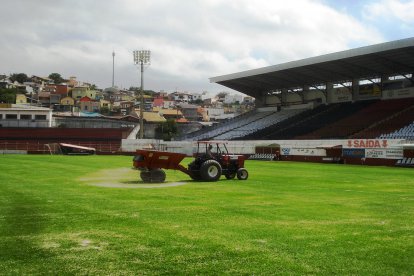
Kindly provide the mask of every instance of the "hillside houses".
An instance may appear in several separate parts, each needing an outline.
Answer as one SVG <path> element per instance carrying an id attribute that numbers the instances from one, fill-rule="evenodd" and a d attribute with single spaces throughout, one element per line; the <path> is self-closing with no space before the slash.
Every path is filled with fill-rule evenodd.
<path id="1" fill-rule="evenodd" d="M 11 82 L 7 75 L 0 75 L 0 89 L 13 89 L 18 91 L 15 95 L 15 101 L 10 103 L 15 104 L 40 107 L 52 110 L 54 114 L 61 116 L 89 117 L 130 116 L 139 119 L 140 114 L 139 109 L 141 105 L 139 92 L 112 87 L 101 90 L 90 84 L 80 82 L 73 76 L 61 83 L 55 84 L 49 77 L 33 76 L 23 83 Z M 246 100 L 241 96 L 233 96 L 227 93 L 221 93 L 221 97 L 211 96 L 206 92 L 200 93 L 180 92 L 176 91 L 171 93 L 162 92 L 145 91 L 144 100 L 144 123 L 152 125 L 151 129 L 156 130 L 157 124 L 161 124 L 167 120 L 173 120 L 179 124 L 197 123 L 226 120 L 246 111 L 246 107 L 242 105 Z"/>

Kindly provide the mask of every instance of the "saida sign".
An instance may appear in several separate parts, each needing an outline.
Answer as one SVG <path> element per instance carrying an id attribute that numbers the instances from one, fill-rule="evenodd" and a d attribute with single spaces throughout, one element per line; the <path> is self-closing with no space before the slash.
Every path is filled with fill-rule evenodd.
<path id="1" fill-rule="evenodd" d="M 387 140 L 373 139 L 349 139 L 347 143 L 348 148 L 387 148 L 388 146 L 388 142 Z"/>

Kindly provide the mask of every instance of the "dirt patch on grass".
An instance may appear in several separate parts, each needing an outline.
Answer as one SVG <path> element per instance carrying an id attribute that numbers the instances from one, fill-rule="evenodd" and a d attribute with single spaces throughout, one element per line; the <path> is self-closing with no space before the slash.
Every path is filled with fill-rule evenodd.
<path id="1" fill-rule="evenodd" d="M 150 183 L 145 183 L 141 180 L 137 171 L 129 168 L 122 168 L 118 169 L 112 169 L 99 171 L 81 178 L 79 180 L 89 185 L 102 187 L 113 188 L 158 188 L 173 187 L 188 184 L 186 181 L 176 182 Z"/>

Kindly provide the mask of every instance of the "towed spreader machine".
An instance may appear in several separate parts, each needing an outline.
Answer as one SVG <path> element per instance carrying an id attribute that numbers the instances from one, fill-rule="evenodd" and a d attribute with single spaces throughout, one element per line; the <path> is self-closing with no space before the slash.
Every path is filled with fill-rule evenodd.
<path id="1" fill-rule="evenodd" d="M 244 167 L 245 156 L 240 155 L 229 154 L 225 143 L 214 141 L 199 141 L 197 144 L 197 150 L 194 156 L 194 160 L 189 164 L 187 168 L 179 163 L 186 157 L 186 154 L 152 150 L 137 150 L 137 154 L 133 159 L 133 168 L 140 170 L 140 176 L 143 181 L 149 183 L 157 183 L 165 181 L 166 175 L 163 169 L 169 169 L 178 170 L 190 176 L 193 180 L 206 181 L 218 181 L 222 174 L 228 179 L 233 179 L 237 176 L 238 180 L 246 180 L 248 177 L 248 172 Z"/>

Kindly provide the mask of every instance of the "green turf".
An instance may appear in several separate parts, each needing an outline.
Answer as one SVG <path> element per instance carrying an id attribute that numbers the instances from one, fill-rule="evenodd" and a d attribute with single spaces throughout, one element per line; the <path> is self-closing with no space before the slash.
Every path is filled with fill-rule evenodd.
<path id="1" fill-rule="evenodd" d="M 341 165 L 325 165 L 306 163 L 249 161 L 246 166 L 250 174 L 248 181 L 229 180 L 223 179 L 216 183 L 193 183 L 182 172 L 168 171 L 167 181 L 188 181 L 187 185 L 153 189 L 109 188 L 89 185 L 79 178 L 103 174 L 107 171 L 131 167 L 131 157 L 119 156 L 56 156 L 2 155 L 0 159 L 0 274 L 76 274 L 113 275 L 172 274 L 181 275 L 204 274 L 293 275 L 303 274 L 414 275 L 414 169 Z M 124 180 L 131 185 L 141 185 L 130 181 Z"/>

